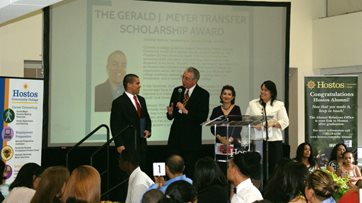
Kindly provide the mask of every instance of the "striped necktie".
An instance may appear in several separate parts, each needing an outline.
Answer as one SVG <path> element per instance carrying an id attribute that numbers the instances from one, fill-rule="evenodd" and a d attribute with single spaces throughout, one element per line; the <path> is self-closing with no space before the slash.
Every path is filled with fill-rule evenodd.
<path id="1" fill-rule="evenodd" d="M 183 104 L 185 107 L 189 99 L 189 90 L 187 89 L 184 95 L 183 102 Z"/>

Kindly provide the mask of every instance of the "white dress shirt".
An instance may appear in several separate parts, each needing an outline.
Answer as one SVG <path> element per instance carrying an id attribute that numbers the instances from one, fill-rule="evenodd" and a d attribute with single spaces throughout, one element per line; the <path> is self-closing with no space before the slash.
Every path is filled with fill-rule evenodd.
<path id="1" fill-rule="evenodd" d="M 283 102 L 282 101 L 274 100 L 273 104 L 271 107 L 270 101 L 270 99 L 266 104 L 266 113 L 267 117 L 271 117 L 273 118 L 268 118 L 268 134 L 269 140 L 267 141 L 281 141 L 283 140 L 283 136 L 282 132 L 285 128 L 289 126 L 289 119 Z M 263 116 L 264 114 L 263 106 L 259 103 L 259 99 L 255 99 L 251 101 L 250 100 L 246 113 L 246 115 L 257 116 Z M 266 139 L 266 134 L 265 129 L 257 130 L 259 129 L 253 128 L 251 134 L 251 139 L 255 140 L 259 140 L 263 138 Z M 277 122 L 280 124 L 281 128 L 277 128 L 272 126 Z"/>
<path id="2" fill-rule="evenodd" d="M 236 188 L 236 194 L 235 194 L 232 196 L 231 203 L 252 203 L 255 201 L 259 200 L 263 200 L 263 198 L 259 190 L 255 187 L 251 181 L 251 179 L 249 178 L 240 183 Z"/>
<path id="3" fill-rule="evenodd" d="M 4 200 L 3 203 L 30 203 L 35 193 L 35 190 L 27 187 L 14 187 L 9 193 Z"/>
<path id="4" fill-rule="evenodd" d="M 137 110 L 137 107 L 135 102 L 136 102 L 134 99 L 134 95 L 129 93 L 125 91 L 125 93 L 130 99 L 136 110 Z M 141 108 L 141 105 L 139 101 L 138 102 Z M 137 99 L 138 101 L 138 96 Z"/>
<path id="5" fill-rule="evenodd" d="M 141 171 L 140 167 L 137 167 L 131 174 L 129 178 L 128 188 L 126 200 L 126 203 L 140 203 L 142 199 L 143 195 L 152 184 L 154 184 L 154 183 L 150 177 L 142 171 Z"/>

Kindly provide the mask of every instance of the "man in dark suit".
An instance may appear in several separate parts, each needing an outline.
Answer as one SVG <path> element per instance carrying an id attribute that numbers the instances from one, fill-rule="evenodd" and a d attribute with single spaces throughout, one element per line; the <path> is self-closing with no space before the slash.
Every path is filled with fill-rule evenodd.
<path id="1" fill-rule="evenodd" d="M 124 77 L 123 84 L 125 91 L 123 94 L 113 101 L 112 106 L 111 112 L 110 123 L 112 134 L 115 139 L 114 141 L 116 146 L 119 153 L 126 149 L 132 152 L 136 152 L 140 160 L 140 166 L 144 169 L 146 161 L 146 151 L 147 143 L 146 138 L 149 138 L 151 134 L 151 120 L 147 110 L 147 108 L 145 100 L 142 96 L 138 95 L 141 87 L 139 77 L 134 74 L 128 74 Z M 134 126 L 128 128 L 126 126 Z"/>
<path id="2" fill-rule="evenodd" d="M 97 85 L 95 88 L 95 112 L 107 112 L 111 111 L 111 107 L 113 99 L 115 99 L 121 95 L 124 91 L 123 87 L 122 82 L 126 73 L 127 61 L 126 55 L 120 50 L 115 50 L 117 51 L 112 52 L 108 57 L 106 68 L 108 79 L 102 83 Z"/>
<path id="3" fill-rule="evenodd" d="M 200 77 L 199 71 L 196 68 L 190 67 L 183 72 L 182 79 L 182 86 L 179 86 L 174 89 L 172 94 L 169 106 L 167 108 L 167 117 L 170 121 L 173 119 L 168 140 L 169 154 L 178 154 L 185 158 L 186 172 L 187 176 L 192 178 L 193 168 L 200 152 L 202 135 L 202 127 L 200 124 L 206 120 L 208 116 L 209 106 L 209 93 L 204 89 L 200 87 L 197 83 Z"/>

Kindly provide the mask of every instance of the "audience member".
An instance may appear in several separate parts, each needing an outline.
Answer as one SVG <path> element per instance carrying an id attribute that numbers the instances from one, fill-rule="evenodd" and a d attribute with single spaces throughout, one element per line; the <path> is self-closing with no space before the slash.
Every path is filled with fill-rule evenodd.
<path id="1" fill-rule="evenodd" d="M 350 190 L 343 194 L 343 195 L 338 201 L 338 203 L 359 203 L 359 190 Z"/>
<path id="2" fill-rule="evenodd" d="M 260 165 L 261 158 L 260 154 L 256 152 L 248 152 L 242 153 L 237 154 L 231 159 L 229 161 L 227 172 L 227 177 L 230 182 L 236 187 L 236 193 L 232 195 L 231 199 L 231 203 L 239 203 L 237 202 L 251 203 L 257 200 L 262 200 L 263 198 L 259 190 L 252 184 L 251 178 L 255 178 L 260 174 L 261 170 L 261 163 Z"/>
<path id="3" fill-rule="evenodd" d="M 4 177 L 5 164 L 1 159 L 0 161 L 0 165 L 1 181 L 1 185 L 2 185 L 4 184 L 5 176 Z M 1 203 L 4 199 L 4 197 L 1 191 L 0 192 L 0 201 Z"/>
<path id="4" fill-rule="evenodd" d="M 349 183 L 350 190 L 343 194 L 343 195 L 338 201 L 338 203 L 359 203 L 359 191 L 362 187 L 362 180 L 358 180 L 356 184 L 353 184 Z"/>
<path id="5" fill-rule="evenodd" d="M 205 157 L 198 160 L 195 165 L 193 180 L 193 185 L 196 190 L 198 198 L 198 203 L 208 203 L 212 202 L 223 203 L 229 203 L 228 186 L 227 180 L 216 162 L 212 159 L 208 157 Z"/>
<path id="6" fill-rule="evenodd" d="M 137 153 L 134 152 L 129 150 L 130 149 L 126 149 L 120 154 L 119 161 L 119 166 L 122 171 L 126 172 L 129 176 L 128 188 L 126 200 L 126 203 L 137 203 L 141 202 L 143 194 L 147 191 L 147 187 L 148 188 L 154 183 L 150 177 L 145 173 L 143 172 L 139 166 L 139 162 L 137 157 Z"/>
<path id="7" fill-rule="evenodd" d="M 297 149 L 296 154 L 295 160 L 304 164 L 308 169 L 310 173 L 317 169 L 319 169 L 319 167 L 314 157 L 313 152 L 312 146 L 308 143 L 305 142 L 305 143 L 300 144 Z"/>
<path id="8" fill-rule="evenodd" d="M 88 203 L 88 202 L 83 200 L 79 200 L 73 197 L 69 197 L 71 198 L 67 198 L 69 199 L 65 202 L 68 203 Z"/>
<path id="9" fill-rule="evenodd" d="M 327 168 L 329 171 L 337 173 L 339 166 L 343 164 L 343 154 L 347 149 L 346 145 L 342 143 L 339 143 L 335 145 L 331 152 L 331 153 L 329 161 Z"/>
<path id="10" fill-rule="evenodd" d="M 69 173 L 68 169 L 62 166 L 53 166 L 51 167 L 47 167 L 42 174 L 41 179 L 39 183 L 39 185 L 31 201 L 31 203 L 60 203 L 61 201 L 61 197 L 64 191 L 66 182 L 69 177 Z"/>
<path id="11" fill-rule="evenodd" d="M 164 198 L 164 193 L 157 189 L 154 189 L 150 190 L 145 193 L 144 194 L 142 199 L 142 203 L 157 203 Z"/>
<path id="12" fill-rule="evenodd" d="M 361 172 L 358 166 L 354 164 L 354 157 L 352 152 L 348 151 L 347 151 L 343 153 L 343 160 L 344 160 L 342 165 L 340 165 L 338 170 L 337 173 L 338 176 L 349 178 L 349 179 L 352 184 L 356 184 L 357 181 L 362 178 L 361 176 Z"/>
<path id="13" fill-rule="evenodd" d="M 259 200 L 252 202 L 255 203 L 273 203 L 270 201 L 265 199 L 263 200 Z"/>
<path id="14" fill-rule="evenodd" d="M 159 189 L 164 193 L 169 185 L 174 182 L 182 180 L 192 184 L 192 180 L 191 179 L 186 177 L 187 176 L 183 174 L 185 167 L 184 161 L 182 157 L 178 155 L 171 155 L 168 159 L 166 163 L 166 175 L 167 175 L 169 179 L 165 183 L 163 177 L 154 177 L 156 183 L 152 185 L 151 185 L 149 189 Z"/>
<path id="15" fill-rule="evenodd" d="M 282 162 L 279 162 L 274 173 L 268 182 L 265 189 L 264 198 L 269 200 L 274 203 L 283 203 L 287 202 L 300 203 L 306 203 L 304 194 L 305 184 L 304 182 L 308 174 L 308 170 L 304 164 L 299 162 L 290 161 L 282 160 Z"/>
<path id="16" fill-rule="evenodd" d="M 6 198 L 4 199 L 3 203 L 29 203 L 33 197 L 36 189 L 38 187 L 42 171 L 42 167 L 35 163 L 27 163 L 21 167 L 14 181 L 10 184 L 9 189 L 10 191 Z"/>
<path id="17" fill-rule="evenodd" d="M 305 191 L 305 195 L 309 203 L 335 203 L 335 201 L 332 196 L 332 195 L 338 191 L 339 187 L 333 180 L 331 176 L 327 173 L 321 170 L 316 170 L 308 176 L 306 183 Z"/>
<path id="18" fill-rule="evenodd" d="M 193 186 L 189 183 L 181 180 L 182 181 L 177 181 L 170 184 L 165 193 L 165 195 L 164 199 L 159 202 L 163 203 L 197 203 L 197 197 L 196 192 Z"/>
<path id="19" fill-rule="evenodd" d="M 89 165 L 81 165 L 73 170 L 65 186 L 64 192 L 62 198 L 62 202 L 70 203 L 71 202 L 75 202 L 79 203 L 83 202 L 88 203 L 100 203 L 100 194 L 101 180 L 99 172 L 93 167 Z"/>

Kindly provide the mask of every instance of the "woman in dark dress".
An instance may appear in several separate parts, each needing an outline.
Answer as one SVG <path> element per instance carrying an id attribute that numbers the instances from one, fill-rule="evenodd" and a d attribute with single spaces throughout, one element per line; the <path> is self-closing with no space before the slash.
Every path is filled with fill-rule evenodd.
<path id="1" fill-rule="evenodd" d="M 227 131 L 227 126 L 221 126 L 217 127 L 211 126 L 211 130 L 212 134 L 216 137 L 215 150 L 215 157 L 216 161 L 221 162 L 220 166 L 223 171 L 226 172 L 226 163 L 228 159 L 227 153 L 221 153 L 226 152 L 232 150 L 239 150 L 241 147 L 241 142 L 240 137 L 241 127 L 235 127 L 231 126 Z M 222 119 L 226 119 L 229 121 L 241 121 L 242 117 L 241 116 L 240 106 L 235 105 L 235 91 L 233 87 L 229 85 L 226 85 L 221 89 L 220 100 L 221 105 L 214 108 L 210 117 L 210 120 L 213 120 L 219 117 Z M 231 144 L 231 150 L 229 145 L 229 144 Z"/>

